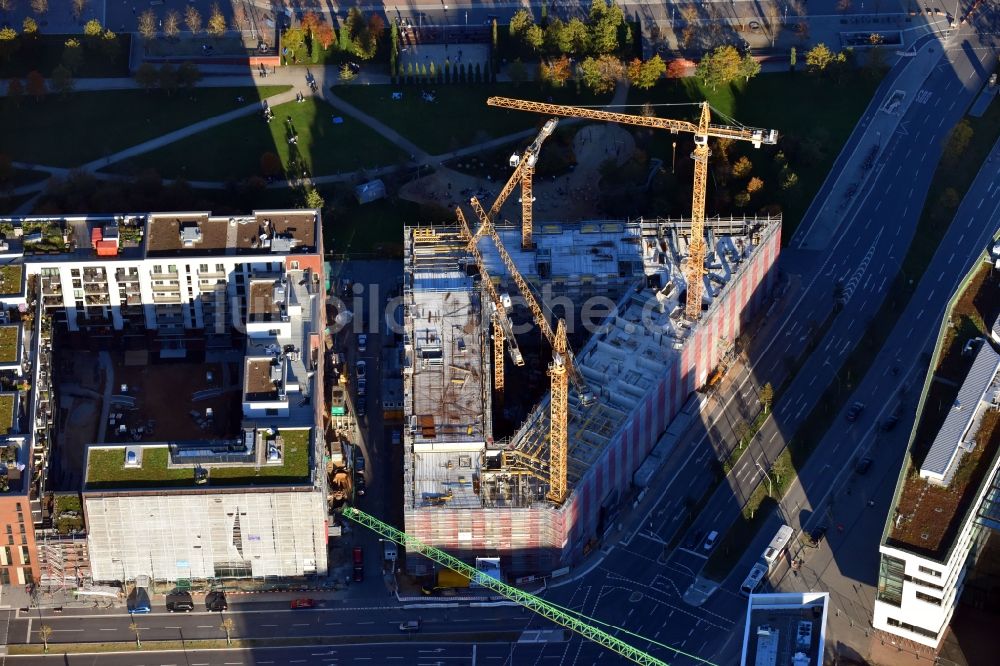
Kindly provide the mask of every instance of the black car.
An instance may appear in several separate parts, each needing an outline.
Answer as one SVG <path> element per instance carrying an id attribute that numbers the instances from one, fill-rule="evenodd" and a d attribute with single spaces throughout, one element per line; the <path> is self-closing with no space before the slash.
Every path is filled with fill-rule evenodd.
<path id="1" fill-rule="evenodd" d="M 855 422 L 860 415 L 865 409 L 865 405 L 860 402 L 854 402 L 850 407 L 846 413 L 845 417 L 848 422 Z"/>
<path id="2" fill-rule="evenodd" d="M 881 430 L 884 432 L 888 432 L 894 429 L 898 423 L 900 419 L 899 415 L 893 414 L 888 417 L 881 425 Z"/>
<path id="3" fill-rule="evenodd" d="M 224 592 L 220 591 L 211 591 L 206 597 L 205 603 L 207 611 L 220 612 L 228 610 L 228 603 Z"/>
<path id="4" fill-rule="evenodd" d="M 366 396 L 360 396 L 356 402 L 356 409 L 358 416 L 362 417 L 366 416 L 367 410 L 367 401 Z"/>
<path id="5" fill-rule="evenodd" d="M 809 536 L 812 543 L 813 547 L 818 547 L 827 533 L 828 527 L 824 525 L 816 528 L 811 531 Z"/>
<path id="6" fill-rule="evenodd" d="M 855 466 L 855 470 L 857 474 L 862 475 L 866 474 L 872 466 L 873 462 L 871 458 L 866 457 L 860 459 Z"/>
<path id="7" fill-rule="evenodd" d="M 355 473 L 355 486 L 356 494 L 360 496 L 364 496 L 366 491 L 366 484 L 365 480 L 364 475 L 360 473 Z"/>
<path id="8" fill-rule="evenodd" d="M 691 538 L 688 542 L 686 547 L 689 549 L 696 549 L 701 542 L 704 538 L 705 534 L 704 530 L 698 530 L 693 533 Z"/>
<path id="9" fill-rule="evenodd" d="M 190 612 L 194 610 L 194 604 L 191 595 L 187 592 L 174 592 L 167 595 L 166 602 L 166 607 L 168 612 Z"/>

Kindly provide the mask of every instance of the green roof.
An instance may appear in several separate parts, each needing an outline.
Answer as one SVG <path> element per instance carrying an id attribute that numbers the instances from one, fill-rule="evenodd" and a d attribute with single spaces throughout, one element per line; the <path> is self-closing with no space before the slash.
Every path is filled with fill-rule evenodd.
<path id="1" fill-rule="evenodd" d="M 124 462 L 127 445 L 91 448 L 88 457 L 86 481 L 86 489 L 91 490 L 120 488 L 183 487 L 199 487 L 253 485 L 269 485 L 304 482 L 309 480 L 310 430 L 281 430 L 280 434 L 284 441 L 284 459 L 282 465 L 263 465 L 257 470 L 253 464 L 221 467 L 206 466 L 209 472 L 207 485 L 197 486 L 194 481 L 194 464 L 168 467 L 169 451 L 167 445 L 147 444 L 135 444 L 142 448 L 141 466 L 125 468 Z"/>
<path id="2" fill-rule="evenodd" d="M 5 363 L 12 363 L 17 362 L 18 341 L 20 328 L 19 323 L 10 325 L 0 326 L 0 362 Z"/>
<path id="3" fill-rule="evenodd" d="M 11 294 L 20 294 L 21 290 L 22 275 L 23 267 L 19 264 L 7 264 L 0 267 L 0 294 L 8 295 Z"/>
<path id="4" fill-rule="evenodd" d="M 10 430 L 13 424 L 15 400 L 15 393 L 0 393 L 0 435 L 6 435 Z"/>

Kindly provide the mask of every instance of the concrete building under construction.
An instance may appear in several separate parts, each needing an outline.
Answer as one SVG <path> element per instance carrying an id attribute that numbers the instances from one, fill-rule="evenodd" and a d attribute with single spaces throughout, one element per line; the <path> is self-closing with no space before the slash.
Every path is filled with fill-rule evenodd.
<path id="1" fill-rule="evenodd" d="M 551 301 L 578 338 L 574 363 L 597 400 L 588 405 L 570 390 L 566 500 L 557 505 L 545 498 L 549 490 L 544 474 L 513 473 L 502 464 L 502 452 L 516 450 L 535 460 L 548 459 L 550 395 L 544 395 L 509 439 L 494 440 L 492 405 L 491 300 L 487 298 L 459 226 L 405 228 L 404 407 L 404 483 L 405 529 L 409 534 L 464 558 L 500 556 L 505 575 L 543 574 L 573 563 L 605 529 L 643 461 L 693 392 L 703 385 L 773 287 L 780 248 L 780 218 L 706 220 L 705 234 L 708 250 L 701 318 L 695 323 L 685 317 L 685 267 L 690 248 L 690 220 L 597 221 L 571 224 L 535 224 L 533 248 L 521 250 L 520 227 L 496 227 L 517 268 L 545 302 Z M 517 293 L 493 244 L 484 238 L 478 246 L 499 292 Z M 411 555 L 407 567 L 414 574 L 427 573 L 428 561 Z M 539 337 L 535 329 L 516 331 L 525 340 Z"/>

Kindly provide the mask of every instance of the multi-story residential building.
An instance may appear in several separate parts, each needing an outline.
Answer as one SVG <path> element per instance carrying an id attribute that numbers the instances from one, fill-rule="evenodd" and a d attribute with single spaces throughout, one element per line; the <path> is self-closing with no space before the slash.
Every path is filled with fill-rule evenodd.
<path id="1" fill-rule="evenodd" d="M 32 527 L 37 527 L 46 546 L 47 577 L 66 583 L 70 567 L 96 581 L 122 580 L 145 574 L 157 580 L 230 577 L 291 577 L 326 573 L 327 531 L 326 479 L 323 465 L 321 336 L 325 325 L 321 223 L 318 212 L 297 210 L 228 217 L 189 213 L 0 220 L 0 261 L 4 262 L 0 300 L 12 313 L 0 325 L 0 372 L 27 374 L 31 390 L 0 395 L 0 412 L 12 401 L 6 493 L 0 494 L 0 529 L 10 523 L 15 549 L 0 568 L 15 583 L 39 579 Z M 54 525 L 55 503 L 41 501 L 52 491 L 81 491 L 80 511 L 63 511 L 66 520 Z M 26 362 L 7 369 L 3 348 L 9 326 L 18 328 L 15 356 L 27 345 Z M 88 558 L 69 567 L 57 561 L 66 553 Z M 62 549 L 60 539 L 73 541 Z"/>
<path id="2" fill-rule="evenodd" d="M 944 398 L 944 405 L 951 405 L 937 430 L 927 437 L 921 420 L 928 419 L 927 395 L 932 383 L 946 381 L 929 372 L 906 462 L 901 472 L 880 547 L 880 566 L 873 621 L 873 627 L 936 649 L 944 637 L 970 571 L 974 567 L 992 530 L 1000 529 L 1000 412 L 997 405 L 1000 392 L 1000 347 L 984 337 L 971 341 L 966 351 L 952 351 L 952 364 L 956 358 L 973 358 L 953 400 Z M 951 326 L 946 320 L 939 339 L 935 362 L 948 351 L 944 344 Z"/>

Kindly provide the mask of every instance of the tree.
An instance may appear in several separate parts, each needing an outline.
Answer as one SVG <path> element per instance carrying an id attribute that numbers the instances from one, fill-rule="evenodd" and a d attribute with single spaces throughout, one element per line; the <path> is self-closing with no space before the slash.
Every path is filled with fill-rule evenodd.
<path id="1" fill-rule="evenodd" d="M 107 28 L 102 34 L 99 43 L 99 47 L 103 55 L 110 61 L 116 61 L 121 51 L 121 45 L 117 35 Z"/>
<path id="2" fill-rule="evenodd" d="M 51 636 L 53 632 L 53 628 L 48 625 L 41 625 L 38 630 L 40 638 L 43 642 L 44 652 L 48 653 L 48 641 Z"/>
<path id="3" fill-rule="evenodd" d="M 54 91 L 63 94 L 71 92 L 75 84 L 72 74 L 72 70 L 68 67 L 64 65 L 58 65 L 52 70 L 51 77 L 51 84 Z"/>
<path id="4" fill-rule="evenodd" d="M 144 62 L 136 69 L 135 79 L 138 85 L 147 91 L 151 90 L 156 87 L 159 81 L 159 76 L 156 68 L 152 63 Z"/>
<path id="5" fill-rule="evenodd" d="M 188 61 L 181 64 L 177 70 L 177 75 L 178 85 L 183 88 L 190 90 L 199 82 L 202 76 L 201 72 L 197 66 L 192 62 Z"/>
<path id="6" fill-rule="evenodd" d="M 745 178 L 750 175 L 752 168 L 752 162 L 745 156 L 741 156 L 734 164 L 732 168 L 733 176 L 740 179 Z"/>
<path id="7" fill-rule="evenodd" d="M 19 107 L 24 95 L 24 85 L 20 79 L 16 78 L 11 78 L 8 84 L 7 91 L 8 98 L 15 107 Z"/>
<path id="8" fill-rule="evenodd" d="M 586 26 L 579 18 L 572 18 L 565 26 L 563 30 L 563 39 L 569 43 L 569 52 L 580 57 L 589 50 L 590 44 L 590 37 Z"/>
<path id="9" fill-rule="evenodd" d="M 323 198 L 315 188 L 311 188 L 307 191 L 305 199 L 306 208 L 313 209 L 322 209 L 326 203 Z"/>
<path id="10" fill-rule="evenodd" d="M 47 91 L 44 77 L 36 70 L 31 70 L 26 77 L 26 88 L 27 94 L 33 97 L 38 101 L 45 95 Z"/>
<path id="11" fill-rule="evenodd" d="M 508 76 L 513 84 L 516 86 L 527 80 L 527 71 L 524 65 L 520 59 L 516 59 L 508 66 Z"/>
<path id="12" fill-rule="evenodd" d="M 15 0 L 0 0 L 0 11 L 7 13 L 12 12 L 15 8 Z"/>
<path id="13" fill-rule="evenodd" d="M 157 30 L 157 20 L 156 15 L 152 9 L 146 9 L 139 15 L 138 22 L 138 31 L 145 40 L 150 41 L 155 37 Z M 189 6 L 190 9 L 194 8 Z"/>
<path id="14" fill-rule="evenodd" d="M 199 11 L 194 6 L 189 4 L 185 10 L 184 22 L 189 31 L 193 34 L 196 34 L 200 32 L 202 27 L 202 17 Z"/>
<path id="15" fill-rule="evenodd" d="M 334 29 L 330 24 L 322 23 L 316 28 L 315 38 L 324 50 L 329 50 L 336 38 Z"/>
<path id="16" fill-rule="evenodd" d="M 565 28 L 565 24 L 559 19 L 555 18 L 548 23 L 544 30 L 544 44 L 547 51 L 551 53 L 565 54 L 570 52 L 572 47 L 571 42 L 567 35 Z"/>
<path id="17" fill-rule="evenodd" d="M 963 118 L 951 129 L 946 139 L 943 157 L 945 162 L 952 165 L 958 163 L 965 154 L 967 148 L 970 143 L 974 133 L 972 128 L 967 119 Z"/>
<path id="18" fill-rule="evenodd" d="M 176 68 L 168 62 L 160 66 L 158 77 L 160 87 L 170 95 L 178 87 L 179 81 Z"/>
<path id="19" fill-rule="evenodd" d="M 82 15 L 86 7 L 87 0 L 71 0 L 71 8 L 72 14 L 74 18 L 79 19 Z"/>
<path id="20" fill-rule="evenodd" d="M 282 46 L 292 53 L 293 60 L 297 62 L 300 50 L 304 47 L 305 41 L 305 32 L 299 28 L 287 28 L 282 37 Z"/>
<path id="21" fill-rule="evenodd" d="M 666 66 L 662 59 L 659 55 L 654 55 L 652 58 L 644 62 L 636 58 L 631 61 L 627 68 L 627 75 L 628 79 L 633 86 L 642 89 L 651 89 L 666 72 Z"/>
<path id="22" fill-rule="evenodd" d="M 220 625 L 220 629 L 224 631 L 226 635 L 227 644 L 231 646 L 231 633 L 234 627 L 234 622 L 232 618 L 225 618 Z"/>
<path id="23" fill-rule="evenodd" d="M 4 61 L 10 58 L 20 45 L 16 31 L 11 26 L 0 28 L 0 56 Z"/>
<path id="24" fill-rule="evenodd" d="M 543 61 L 540 66 L 540 80 L 549 84 L 555 87 L 562 87 L 571 76 L 571 68 L 569 58 L 565 55 L 559 58 L 547 61 Z"/>
<path id="25" fill-rule="evenodd" d="M 525 9 L 519 9 L 511 19 L 509 26 L 509 34 L 513 37 L 519 37 L 522 39 L 528 28 L 535 25 L 531 12 Z"/>
<path id="26" fill-rule="evenodd" d="M 726 84 L 740 76 L 743 58 L 735 47 L 728 45 L 717 48 L 705 56 L 697 65 L 696 74 L 707 85 L 711 85 L 714 91 L 718 85 Z"/>
<path id="27" fill-rule="evenodd" d="M 618 26 L 612 23 L 607 16 L 591 26 L 590 37 L 593 51 L 598 54 L 606 54 L 614 52 L 618 46 Z"/>
<path id="28" fill-rule="evenodd" d="M 72 38 L 68 38 L 64 44 L 64 50 L 61 59 L 63 64 L 71 73 L 77 71 L 83 61 L 83 54 L 79 40 Z"/>
<path id="29" fill-rule="evenodd" d="M 163 33 L 169 38 L 176 38 L 179 33 L 180 18 L 179 13 L 175 10 L 171 9 L 166 14 L 163 21 Z"/>
<path id="30" fill-rule="evenodd" d="M 594 92 L 599 94 L 612 91 L 617 83 L 625 76 L 624 67 L 618 59 L 609 55 L 603 55 L 598 58 L 588 57 L 580 65 L 583 83 Z"/>
<path id="31" fill-rule="evenodd" d="M 135 622 L 131 622 L 129 625 L 129 629 L 134 632 L 136 637 L 136 641 L 137 647 L 141 648 L 140 633 L 140 628 L 139 624 Z"/>
<path id="32" fill-rule="evenodd" d="M 99 37 L 103 31 L 103 28 L 97 19 L 91 19 L 84 24 L 83 33 L 86 37 L 94 38 Z"/>
<path id="33" fill-rule="evenodd" d="M 747 82 L 753 77 L 759 74 L 761 70 L 761 64 L 748 52 L 743 57 L 740 63 L 739 74 L 744 77 Z"/>
<path id="34" fill-rule="evenodd" d="M 47 13 L 48 9 L 48 0 L 30 0 L 30 5 L 32 10 L 35 14 L 40 15 Z"/>
<path id="35" fill-rule="evenodd" d="M 819 43 L 806 53 L 806 63 L 809 70 L 814 73 L 826 71 L 833 63 L 846 63 L 846 54 L 832 52 L 824 43 Z"/>
<path id="36" fill-rule="evenodd" d="M 206 31 L 211 36 L 215 38 L 219 38 L 223 36 L 226 30 L 226 21 L 221 11 L 217 2 L 212 4 L 210 11 L 210 17 L 207 23 Z"/>
<path id="37" fill-rule="evenodd" d="M 774 397 L 774 392 L 773 387 L 769 381 L 761 389 L 759 398 L 765 414 L 769 413 Z"/>
<path id="38" fill-rule="evenodd" d="M 357 78 L 357 73 L 349 66 L 351 65 L 344 63 L 346 64 L 342 65 L 339 71 L 339 77 L 342 82 L 347 83 L 352 81 Z"/>
<path id="39" fill-rule="evenodd" d="M 589 12 L 589 18 L 592 23 L 595 23 L 601 20 L 605 15 L 607 11 L 607 4 L 606 0 L 592 0 Z"/>
<path id="40" fill-rule="evenodd" d="M 263 175 L 267 177 L 277 176 L 282 171 L 282 165 L 279 157 L 273 152 L 264 152 L 260 158 L 260 168 Z"/>
<path id="41" fill-rule="evenodd" d="M 738 191 L 734 196 L 734 202 L 737 207 L 742 208 L 746 207 L 750 203 L 751 195 L 746 191 Z"/>
<path id="42" fill-rule="evenodd" d="M 676 79 L 683 78 L 687 75 L 687 68 L 686 61 L 678 58 L 670 60 L 667 64 L 667 69 L 665 74 L 666 78 Z"/>
<path id="43" fill-rule="evenodd" d="M 781 178 L 781 188 L 787 190 L 794 188 L 798 183 L 798 175 L 791 171 L 791 170 L 787 164 L 782 167 L 779 173 L 779 177 Z"/>
<path id="44" fill-rule="evenodd" d="M 537 51 L 542 48 L 544 41 L 544 35 L 542 29 L 536 25 L 532 25 L 528 27 L 523 36 L 523 41 L 534 50 Z"/>
<path id="45" fill-rule="evenodd" d="M 22 34 L 25 36 L 36 37 L 39 31 L 38 25 L 34 18 L 29 16 L 24 18 L 22 25 Z"/>

